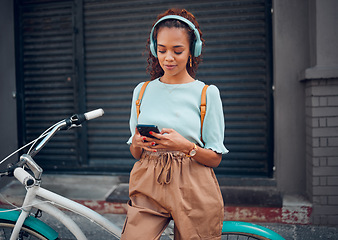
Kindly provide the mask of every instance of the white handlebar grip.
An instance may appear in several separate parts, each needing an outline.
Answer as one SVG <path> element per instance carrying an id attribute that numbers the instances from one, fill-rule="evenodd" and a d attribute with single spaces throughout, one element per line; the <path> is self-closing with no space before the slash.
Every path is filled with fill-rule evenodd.
<path id="1" fill-rule="evenodd" d="M 86 119 L 86 120 L 90 120 L 95 118 L 100 117 L 104 114 L 104 112 L 102 108 L 99 109 L 98 109 L 85 113 L 84 115 Z"/>

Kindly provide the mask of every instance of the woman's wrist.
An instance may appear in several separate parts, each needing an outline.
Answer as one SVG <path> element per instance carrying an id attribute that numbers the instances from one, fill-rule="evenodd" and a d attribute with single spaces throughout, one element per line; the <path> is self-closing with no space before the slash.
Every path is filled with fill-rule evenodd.
<path id="1" fill-rule="evenodd" d="M 135 146 L 132 142 L 130 146 L 130 151 L 134 157 L 134 158 L 139 159 L 141 155 L 143 152 L 143 148 L 136 146 Z"/>
<path id="2" fill-rule="evenodd" d="M 190 141 L 188 145 L 187 143 L 187 146 L 184 151 L 181 151 L 187 155 L 189 155 L 192 149 L 193 150 L 195 148 L 195 144 L 191 142 Z"/>

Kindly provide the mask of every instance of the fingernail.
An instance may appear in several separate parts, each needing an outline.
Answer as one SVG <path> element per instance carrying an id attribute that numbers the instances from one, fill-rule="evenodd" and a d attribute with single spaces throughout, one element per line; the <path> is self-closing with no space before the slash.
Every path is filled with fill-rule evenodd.
<path id="1" fill-rule="evenodd" d="M 146 137 L 143 137 L 143 140 L 146 140 Z"/>
<path id="2" fill-rule="evenodd" d="M 157 144 L 154 142 L 152 142 L 152 146 L 155 146 Z"/>
<path id="3" fill-rule="evenodd" d="M 149 131 L 149 135 L 150 133 L 152 136 L 153 132 L 154 131 Z"/>
<path id="4" fill-rule="evenodd" d="M 153 150 L 153 152 L 157 152 L 157 150 Z"/>

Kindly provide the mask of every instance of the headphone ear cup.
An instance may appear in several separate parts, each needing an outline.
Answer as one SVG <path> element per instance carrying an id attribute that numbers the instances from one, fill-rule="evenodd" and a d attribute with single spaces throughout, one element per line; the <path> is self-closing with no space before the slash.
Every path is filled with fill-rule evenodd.
<path id="1" fill-rule="evenodd" d="M 195 41 L 194 44 L 194 57 L 197 57 L 201 55 L 202 49 L 202 41 Z"/>
<path id="2" fill-rule="evenodd" d="M 149 49 L 150 47 L 150 50 L 153 56 L 157 58 L 157 42 L 152 40 L 151 38 Z"/>

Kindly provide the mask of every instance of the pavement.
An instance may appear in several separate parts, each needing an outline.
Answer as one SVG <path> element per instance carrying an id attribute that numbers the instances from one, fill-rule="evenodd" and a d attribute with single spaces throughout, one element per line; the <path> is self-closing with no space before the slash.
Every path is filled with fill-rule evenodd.
<path id="1" fill-rule="evenodd" d="M 242 204 L 236 205 L 234 202 L 247 199 L 247 194 L 248 189 L 242 189 L 236 188 L 237 196 L 236 200 L 225 205 L 225 220 L 230 220 L 251 222 L 271 229 L 279 234 L 287 240 L 304 240 L 333 239 L 338 240 L 338 226 L 316 226 L 311 223 L 310 218 L 312 209 L 310 203 L 298 196 L 284 196 L 281 202 L 278 199 L 267 206 L 257 204 L 253 204 L 246 206 Z M 128 180 L 126 176 L 108 176 L 86 175 L 64 175 L 44 174 L 42 178 L 42 187 L 80 203 L 98 212 L 118 226 L 122 228 L 126 216 L 128 195 Z M 10 203 L 16 206 L 21 206 L 26 190 L 18 181 L 14 179 L 5 187 L 0 190 L 0 207 L 7 208 L 14 208 L 9 205 Z M 67 211 L 67 212 L 81 227 L 88 238 L 97 240 L 104 239 L 115 239 L 113 237 L 87 219 Z M 73 239 L 72 236 L 64 226 L 44 213 L 41 219 L 60 233 L 61 239 Z M 171 222 L 160 240 L 168 240 L 173 239 L 173 222 Z M 251 188 L 248 193 L 254 197 L 259 193 L 260 189 Z M 221 191 L 232 191 L 232 189 L 228 188 Z M 223 194 L 224 199 L 228 199 L 227 195 Z"/>

